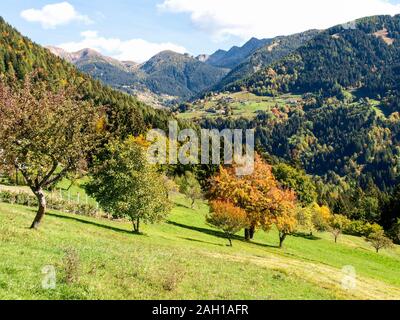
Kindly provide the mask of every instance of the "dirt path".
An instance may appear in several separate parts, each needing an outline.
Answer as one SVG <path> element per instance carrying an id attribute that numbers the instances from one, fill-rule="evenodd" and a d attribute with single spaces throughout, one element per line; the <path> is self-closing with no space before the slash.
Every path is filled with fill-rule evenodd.
<path id="1" fill-rule="evenodd" d="M 400 300 L 400 288 L 388 284 L 381 281 L 358 276 L 356 277 L 355 288 L 347 290 L 343 288 L 342 283 L 345 276 L 343 270 L 317 263 L 312 263 L 273 255 L 263 258 L 253 256 L 218 254 L 207 252 L 202 252 L 207 256 L 215 258 L 245 263 L 249 263 L 274 270 L 281 270 L 298 277 L 323 288 L 331 290 L 340 298 L 362 300 Z"/>

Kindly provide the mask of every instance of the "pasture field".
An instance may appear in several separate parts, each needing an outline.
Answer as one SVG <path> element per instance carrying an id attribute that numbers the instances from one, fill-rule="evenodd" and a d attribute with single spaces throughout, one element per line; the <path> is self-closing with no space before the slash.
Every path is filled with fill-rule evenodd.
<path id="1" fill-rule="evenodd" d="M 204 218 L 208 211 L 207 203 L 198 202 L 195 209 L 191 209 L 188 201 L 182 195 L 175 195 L 175 209 L 165 223 L 143 226 L 143 234 L 134 234 L 130 223 L 126 221 L 114 221 L 49 211 L 40 230 L 34 232 L 28 229 L 36 209 L 0 203 L 0 299 L 243 299 L 250 300 L 293 299 L 400 299 L 400 247 L 376 254 L 362 238 L 343 236 L 336 245 L 329 233 L 322 233 L 309 237 L 299 235 L 288 238 L 283 249 L 277 248 L 278 237 L 275 230 L 266 233 L 259 231 L 252 243 L 246 243 L 238 234 L 232 248 L 227 246 L 227 241 L 220 232 L 207 225 Z M 45 266 L 53 266 L 56 271 L 56 289 L 43 289 L 42 283 L 46 276 L 42 271 Z M 356 271 L 355 289 L 342 286 L 349 265 Z"/>

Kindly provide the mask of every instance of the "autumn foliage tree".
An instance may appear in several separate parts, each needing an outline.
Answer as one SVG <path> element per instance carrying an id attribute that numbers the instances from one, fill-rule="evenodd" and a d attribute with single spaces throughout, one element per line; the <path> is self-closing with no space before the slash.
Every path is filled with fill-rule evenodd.
<path id="1" fill-rule="evenodd" d="M 47 85 L 37 79 L 35 75 L 27 76 L 22 84 L 15 82 L 14 86 L 8 86 L 1 78 L 0 83 L 0 136 L 1 164 L 11 170 L 17 169 L 23 176 L 26 182 L 38 200 L 38 212 L 32 224 L 31 229 L 38 228 L 46 212 L 46 199 L 45 190 L 55 185 L 69 173 L 85 170 L 88 154 L 95 147 L 97 134 L 96 126 L 99 116 L 92 104 L 81 99 L 75 88 L 60 87 L 56 92 L 51 90 Z"/>
<path id="2" fill-rule="evenodd" d="M 329 228 L 329 224 L 331 217 L 332 219 L 332 214 L 330 208 L 326 206 L 321 206 L 316 203 L 315 202 L 312 206 L 312 222 L 315 229 L 320 232 L 325 231 Z"/>
<path id="3" fill-rule="evenodd" d="M 211 225 L 223 231 L 228 239 L 231 247 L 232 245 L 232 239 L 235 234 L 244 228 L 247 227 L 248 223 L 246 212 L 242 209 L 235 206 L 231 202 L 214 201 L 210 203 L 211 213 L 207 216 L 206 221 Z"/>
<path id="4" fill-rule="evenodd" d="M 297 211 L 297 215 L 298 225 L 307 232 L 312 236 L 315 230 L 320 232 L 328 230 L 330 220 L 332 215 L 330 209 L 326 206 L 320 206 L 316 203 L 311 204 L 305 207 L 298 207 Z"/>
<path id="5" fill-rule="evenodd" d="M 296 214 L 297 209 L 296 202 L 296 196 L 294 192 L 288 189 L 282 189 L 277 188 L 273 190 L 272 197 L 272 207 L 270 210 L 270 214 L 266 217 L 269 219 L 270 223 L 275 225 L 279 233 L 279 247 L 282 248 L 284 242 L 288 235 L 293 234 L 296 230 L 298 223 Z"/>
<path id="6" fill-rule="evenodd" d="M 255 158 L 254 170 L 251 175 L 240 176 L 236 175 L 235 166 L 227 167 L 221 167 L 219 173 L 210 180 L 210 189 L 208 195 L 211 200 L 224 201 L 229 201 L 235 206 L 241 208 L 246 212 L 249 225 L 245 230 L 245 237 L 247 241 L 253 239 L 256 228 L 261 228 L 268 231 L 273 224 L 277 226 L 281 233 L 280 237 L 281 243 L 295 228 L 295 193 L 287 189 L 282 189 L 272 173 L 272 167 L 265 162 L 258 154 Z"/>

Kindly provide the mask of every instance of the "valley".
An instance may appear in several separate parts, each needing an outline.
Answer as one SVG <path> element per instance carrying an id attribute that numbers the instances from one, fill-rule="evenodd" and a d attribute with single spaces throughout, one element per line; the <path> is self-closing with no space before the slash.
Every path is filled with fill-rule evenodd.
<path id="1" fill-rule="evenodd" d="M 165 49 L 139 63 L 91 48 L 70 52 L 56 46 L 42 47 L 0 17 L 0 300 L 184 300 L 400 300 L 400 14 L 363 17 L 349 23 L 273 37 L 235 37 L 241 44 L 214 52 L 180 53 Z M 220 158 L 211 163 L 193 164 L 201 149 L 192 142 L 200 136 L 202 130 L 248 130 L 254 133 L 252 171 L 244 175 L 238 174 L 239 160 L 227 161 L 221 156 L 231 144 L 212 141 Z M 171 163 L 153 148 L 159 142 Z M 87 28 L 90 23 L 81 14 L 76 20 Z M 164 48 L 165 44 L 142 41 L 153 48 Z M 247 149 L 249 142 L 241 141 L 235 151 Z M 206 37 L 224 43 L 223 34 Z M 181 132 L 176 136 L 170 126 L 172 121 Z M 174 147 L 183 147 L 174 160 Z M 42 25 L 50 34 L 56 27 Z"/>

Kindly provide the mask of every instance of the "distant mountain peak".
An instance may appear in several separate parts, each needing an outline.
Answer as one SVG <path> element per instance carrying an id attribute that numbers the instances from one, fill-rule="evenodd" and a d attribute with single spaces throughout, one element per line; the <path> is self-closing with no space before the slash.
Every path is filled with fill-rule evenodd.
<path id="1" fill-rule="evenodd" d="M 53 46 L 47 46 L 46 48 L 56 55 L 65 60 L 78 66 L 83 64 L 85 65 L 89 63 L 93 63 L 98 62 L 111 64 L 118 67 L 122 69 L 126 69 L 126 64 L 116 59 L 109 57 L 105 56 L 99 52 L 91 48 L 85 48 L 75 52 L 69 52 L 61 48 Z M 137 63 L 129 63 L 132 65 Z"/>
<path id="2" fill-rule="evenodd" d="M 205 62 L 210 58 L 210 56 L 206 54 L 201 54 L 199 55 L 195 58 L 199 61 L 204 63 Z"/>
<path id="3" fill-rule="evenodd" d="M 242 47 L 234 46 L 227 51 L 223 50 L 218 50 L 207 59 L 206 63 L 218 67 L 232 69 L 236 67 L 258 49 L 262 47 L 271 41 L 270 39 L 263 39 L 261 40 L 254 37 L 247 41 Z"/>

